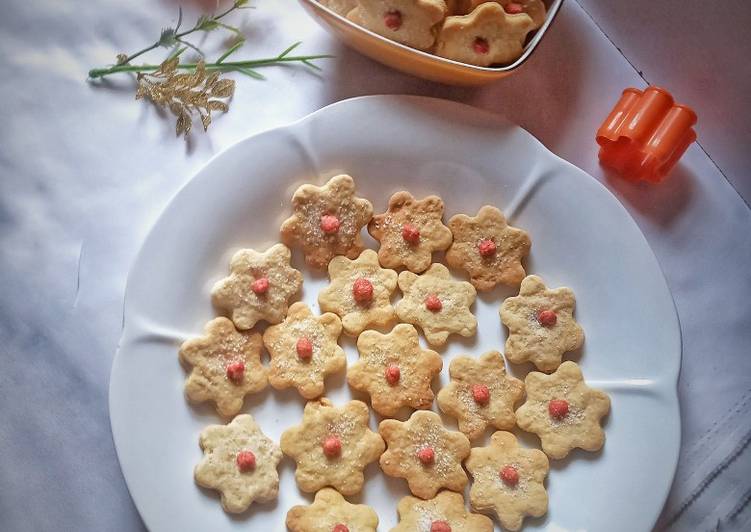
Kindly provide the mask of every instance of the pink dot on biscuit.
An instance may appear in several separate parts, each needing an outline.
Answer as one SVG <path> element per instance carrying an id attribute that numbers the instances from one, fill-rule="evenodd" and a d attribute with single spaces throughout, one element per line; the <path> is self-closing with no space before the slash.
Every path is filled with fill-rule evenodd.
<path id="1" fill-rule="evenodd" d="M 555 325 L 557 321 L 557 316 L 555 312 L 551 310 L 543 310 L 538 312 L 537 316 L 537 320 L 542 326 L 547 327 L 551 327 Z"/>
<path id="2" fill-rule="evenodd" d="M 256 458 L 253 452 L 248 450 L 244 450 L 237 453 L 236 458 L 236 462 L 238 469 L 242 472 L 246 472 L 255 468 L 256 464 Z"/>
<path id="3" fill-rule="evenodd" d="M 341 225 L 340 220 L 334 215 L 327 214 L 320 217 L 320 227 L 323 232 L 327 234 L 332 234 L 337 233 Z"/>
<path id="4" fill-rule="evenodd" d="M 472 386 L 472 395 L 475 402 L 481 405 L 484 405 L 488 403 L 490 398 L 490 392 L 487 386 L 483 384 L 476 384 Z"/>
<path id="5" fill-rule="evenodd" d="M 313 350 L 313 346 L 311 341 L 306 337 L 301 337 L 297 340 L 296 347 L 296 351 L 300 359 L 305 360 L 309 360 L 312 356 Z"/>
<path id="6" fill-rule="evenodd" d="M 482 257 L 488 257 L 492 256 L 496 253 L 497 247 L 494 241 L 489 239 L 485 239 L 480 242 L 478 246 L 479 252 Z"/>
<path id="7" fill-rule="evenodd" d="M 263 277 L 253 281 L 251 285 L 251 289 L 255 294 L 260 295 L 264 294 L 268 291 L 270 283 L 268 278 Z"/>
<path id="8" fill-rule="evenodd" d="M 503 7 L 507 14 L 519 14 L 523 12 L 523 7 L 521 4 L 517 3 L 510 3 Z"/>
<path id="9" fill-rule="evenodd" d="M 420 242 L 420 233 L 419 229 L 415 226 L 408 223 L 403 225 L 402 230 L 402 236 L 405 241 L 410 244 L 414 245 Z"/>
<path id="10" fill-rule="evenodd" d="M 489 43 L 485 38 L 478 37 L 473 41 L 472 46 L 473 50 L 478 54 L 483 55 L 488 53 L 490 49 Z"/>
<path id="11" fill-rule="evenodd" d="M 440 520 L 431 522 L 430 532 L 451 532 L 451 527 L 448 522 Z"/>
<path id="12" fill-rule="evenodd" d="M 345 525 L 340 523 L 338 524 L 337 524 L 333 527 L 332 532 L 349 532 L 349 528 Z"/>
<path id="13" fill-rule="evenodd" d="M 328 457 L 331 458 L 338 456 L 341 452 L 342 445 L 340 438 L 334 435 L 332 435 L 327 437 L 324 441 L 322 445 L 324 454 Z"/>
<path id="14" fill-rule="evenodd" d="M 425 465 L 429 465 L 433 463 L 435 458 L 435 454 L 432 447 L 426 447 L 419 450 L 417 456 L 421 463 Z"/>
<path id="15" fill-rule="evenodd" d="M 364 278 L 359 278 L 354 281 L 352 291 L 353 289 L 353 296 L 357 302 L 363 304 L 368 303 L 372 300 L 373 294 L 373 287 L 372 283 L 368 280 Z"/>
<path id="16" fill-rule="evenodd" d="M 396 10 L 392 10 L 387 12 L 384 16 L 384 24 L 390 29 L 394 31 L 398 30 L 402 24 L 402 16 L 400 11 Z"/>
<path id="17" fill-rule="evenodd" d="M 549 402 L 548 409 L 551 417 L 557 420 L 561 420 L 566 417 L 569 411 L 569 406 L 567 401 L 559 399 L 554 399 Z"/>
<path id="18" fill-rule="evenodd" d="M 393 386 L 400 380 L 400 368 L 396 365 L 392 364 L 385 368 L 385 378 L 388 383 Z"/>
<path id="19" fill-rule="evenodd" d="M 244 376 L 245 365 L 242 361 L 238 361 L 230 364 L 226 367 L 226 374 L 228 379 L 234 383 L 238 383 L 242 381 Z"/>
<path id="20" fill-rule="evenodd" d="M 442 308 L 442 303 L 440 299 L 434 294 L 429 294 L 425 300 L 425 305 L 427 309 L 433 312 L 439 312 Z"/>
<path id="21" fill-rule="evenodd" d="M 510 465 L 506 465 L 501 469 L 500 473 L 500 477 L 505 484 L 509 486 L 516 486 L 519 480 L 519 476 L 518 472 L 516 468 Z"/>

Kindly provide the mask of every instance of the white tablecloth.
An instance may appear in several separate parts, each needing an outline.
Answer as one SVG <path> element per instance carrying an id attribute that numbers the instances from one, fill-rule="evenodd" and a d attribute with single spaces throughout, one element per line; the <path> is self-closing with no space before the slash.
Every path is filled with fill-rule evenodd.
<path id="1" fill-rule="evenodd" d="M 126 490 L 112 445 L 107 412 L 108 375 L 120 333 L 125 274 L 148 229 L 175 191 L 213 155 L 250 134 L 292 121 L 331 102 L 361 94 L 414 93 L 459 100 L 504 115 L 529 130 L 551 150 L 597 177 L 621 200 L 639 224 L 661 262 L 680 315 L 684 346 L 680 391 L 684 442 L 677 477 L 660 525 L 677 530 L 740 530 L 750 525 L 751 443 L 751 374 L 749 300 L 751 296 L 751 212 L 707 156 L 694 145 L 669 180 L 657 187 L 634 185 L 607 175 L 597 164 L 594 132 L 623 87 L 643 85 L 636 72 L 574 0 L 569 1 L 533 59 L 515 76 L 486 88 L 453 88 L 425 82 L 391 71 L 345 48 L 328 36 L 292 0 L 257 0 L 255 10 L 245 12 L 246 55 L 261 56 L 276 53 L 295 40 L 304 40 L 303 51 L 335 53 L 320 75 L 298 68 L 265 69 L 266 82 L 240 79 L 230 113 L 217 119 L 207 135 L 195 133 L 189 142 L 174 137 L 174 122 L 162 119 L 151 106 L 133 100 L 133 82 L 123 77 L 96 87 L 84 82 L 89 68 L 147 44 L 174 15 L 174 4 L 142 0 L 85 2 L 9 0 L 0 19 L 0 109 L 0 353 L 0 521 L 2 530 L 137 530 L 143 526 Z M 740 138 L 734 150 L 747 149 Z"/>

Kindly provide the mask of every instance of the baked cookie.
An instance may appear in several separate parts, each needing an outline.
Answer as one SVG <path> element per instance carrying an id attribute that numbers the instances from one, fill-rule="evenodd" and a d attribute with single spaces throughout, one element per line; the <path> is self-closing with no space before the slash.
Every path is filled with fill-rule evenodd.
<path id="1" fill-rule="evenodd" d="M 369 506 L 362 504 L 351 504 L 337 491 L 331 488 L 324 488 L 316 493 L 314 501 L 310 506 L 294 506 L 287 512 L 286 525 L 290 532 L 376 532 L 379 520 L 375 511 Z"/>
<path id="2" fill-rule="evenodd" d="M 348 18 L 355 23 L 387 38 L 421 50 L 427 50 L 431 48 L 435 41 L 434 27 L 446 17 L 447 7 L 444 0 L 358 0 L 358 7 L 348 14 Z"/>
<path id="3" fill-rule="evenodd" d="M 453 280 L 447 268 L 439 263 L 433 263 L 426 272 L 419 276 L 409 271 L 399 273 L 398 284 L 405 296 L 396 304 L 396 313 L 401 321 L 420 326 L 429 344 L 433 346 L 442 346 L 452 332 L 465 337 L 475 334 L 478 322 L 469 309 L 476 299 L 476 291 L 470 283 Z"/>
<path id="4" fill-rule="evenodd" d="M 335 255 L 344 255 L 350 258 L 356 258 L 363 249 L 361 230 L 371 219 L 373 210 L 372 205 L 368 200 L 355 196 L 355 183 L 350 175 L 340 175 L 332 178 L 322 187 L 306 184 L 299 187 L 292 197 L 293 215 L 283 223 L 280 230 L 283 241 L 291 245 L 299 245 L 302 249 L 308 266 L 318 269 L 324 269 Z"/>
<path id="5" fill-rule="evenodd" d="M 526 35 L 536 27 L 531 17 L 525 14 L 508 14 L 498 3 L 488 2 L 480 5 L 468 15 L 446 17 L 437 38 L 436 55 L 461 62 L 485 67 L 495 64 L 510 63 L 522 55 Z"/>
<path id="6" fill-rule="evenodd" d="M 493 524 L 490 518 L 482 515 L 468 512 L 465 507 L 464 496 L 460 493 L 444 490 L 430 500 L 423 500 L 409 496 L 402 498 L 397 507 L 399 522 L 396 527 L 392 528 L 390 532 L 493 532 Z"/>
<path id="7" fill-rule="evenodd" d="M 285 320 L 280 324 L 268 327 L 263 336 L 263 341 L 271 359 L 269 373 L 270 384 L 276 389 L 283 389 L 294 386 L 305 399 L 312 399 L 321 395 L 324 391 L 324 380 L 326 376 L 343 370 L 346 366 L 346 358 L 343 350 L 337 343 L 342 328 L 340 319 L 334 314 L 326 313 L 320 316 L 314 316 L 306 304 L 302 302 L 292 304 Z"/>
<path id="8" fill-rule="evenodd" d="M 610 411 L 610 399 L 604 392 L 589 388 L 585 383 L 579 366 L 574 362 L 566 361 L 553 373 L 549 375 L 538 372 L 530 372 L 525 379 L 526 400 L 516 412 L 517 424 L 523 430 L 537 434 L 541 441 L 543 451 L 550 457 L 556 459 L 564 458 L 572 449 L 579 448 L 589 451 L 597 451 L 603 446 L 605 438 L 600 419 Z"/>
<path id="9" fill-rule="evenodd" d="M 238 415 L 227 425 L 210 425 L 200 433 L 199 444 L 204 453 L 204 457 L 194 470 L 195 481 L 199 486 L 220 491 L 222 507 L 228 512 L 239 513 L 247 509 L 253 501 L 267 502 L 277 498 L 279 480 L 277 467 L 282 457 L 282 453 L 277 445 L 262 433 L 251 415 Z"/>
<path id="10" fill-rule="evenodd" d="M 497 516 L 504 529 L 515 531 L 520 529 L 525 515 L 540 517 L 546 513 L 548 504 L 548 497 L 543 483 L 549 469 L 549 463 L 545 454 L 537 449 L 526 449 L 518 446 L 516 437 L 510 432 L 497 431 L 492 435 L 490 445 L 485 447 L 473 448 L 465 464 L 473 480 L 469 495 L 472 508 L 484 512 L 492 510 Z"/>
<path id="11" fill-rule="evenodd" d="M 368 231 L 380 244 L 378 255 L 381 265 L 388 268 L 404 266 L 411 271 L 419 273 L 428 268 L 432 261 L 432 252 L 446 250 L 452 242 L 452 233 L 442 222 L 444 207 L 443 201 L 438 196 L 429 196 L 421 200 L 416 200 L 410 193 L 403 191 L 395 193 L 390 199 L 387 212 L 374 216 L 368 225 Z"/>
<path id="12" fill-rule="evenodd" d="M 361 491 L 364 481 L 363 469 L 383 453 L 385 446 L 383 439 L 368 428 L 369 416 L 368 407 L 360 401 L 351 401 L 342 407 L 337 408 L 326 397 L 309 403 L 305 406 L 302 423 L 285 431 L 281 437 L 281 450 L 298 464 L 295 475 L 298 486 L 302 491 L 311 493 L 329 485 L 344 495 L 352 495 Z"/>
<path id="13" fill-rule="evenodd" d="M 483 3 L 488 2 L 494 2 L 503 6 L 507 14 L 514 15 L 526 14 L 531 18 L 534 24 L 534 29 L 541 27 L 545 21 L 546 15 L 546 8 L 542 0 L 464 0 L 467 4 L 467 14 Z"/>
<path id="14" fill-rule="evenodd" d="M 320 0 L 320 3 L 331 10 L 340 15 L 345 16 L 350 12 L 357 6 L 358 0 Z"/>
<path id="15" fill-rule="evenodd" d="M 469 480 L 461 464 L 470 453 L 470 442 L 462 433 L 448 430 L 443 426 L 439 415 L 431 411 L 415 411 L 406 422 L 389 419 L 382 421 L 379 426 L 379 432 L 387 444 L 387 449 L 380 458 L 380 465 L 386 475 L 405 479 L 411 492 L 420 498 L 427 499 L 434 497 L 441 487 L 456 491 L 462 491 Z"/>
<path id="16" fill-rule="evenodd" d="M 390 333 L 384 334 L 374 331 L 365 331 L 358 337 L 357 344 L 360 358 L 347 372 L 348 383 L 354 389 L 368 393 L 371 397 L 371 403 L 374 410 L 384 416 L 390 417 L 396 414 L 401 407 L 407 406 L 414 409 L 428 409 L 432 404 L 434 396 L 430 382 L 440 373 L 443 363 L 439 354 L 430 350 L 423 350 L 420 345 L 417 330 L 411 325 L 398 323 Z"/>
<path id="17" fill-rule="evenodd" d="M 212 301 L 216 307 L 228 313 L 237 328 L 243 330 L 251 329 L 260 319 L 273 324 L 281 322 L 286 314 L 290 298 L 301 289 L 303 279 L 301 273 L 290 266 L 291 251 L 282 244 L 276 244 L 263 253 L 248 249 L 239 250 L 231 259 L 229 276 L 217 282 L 212 289 Z"/>
<path id="18" fill-rule="evenodd" d="M 523 279 L 518 296 L 507 298 L 503 303 L 500 310 L 501 322 L 510 330 L 505 346 L 505 354 L 508 360 L 514 363 L 532 362 L 540 370 L 548 372 L 556 369 L 560 365 L 563 353 L 580 348 L 584 340 L 584 332 L 573 317 L 575 299 L 573 291 L 566 287 L 547 289 L 541 278 L 531 275 Z"/>
<path id="19" fill-rule="evenodd" d="M 397 283 L 397 272 L 381 268 L 375 251 L 367 249 L 355 261 L 342 256 L 335 257 L 329 264 L 328 271 L 331 282 L 329 286 L 319 293 L 318 300 L 321 310 L 335 313 L 341 317 L 344 330 L 348 335 L 356 336 L 369 326 L 386 326 L 395 319 L 395 311 L 390 302 L 391 295 L 395 291 Z"/>
<path id="20" fill-rule="evenodd" d="M 441 411 L 457 419 L 459 430 L 472 440 L 480 437 L 488 426 L 506 430 L 512 429 L 515 425 L 514 406 L 521 400 L 524 390 L 522 381 L 507 375 L 503 358 L 499 352 L 493 351 L 485 354 L 477 359 L 465 356 L 458 357 L 452 360 L 449 370 L 451 382 L 439 392 L 437 401 Z"/>
<path id="21" fill-rule="evenodd" d="M 502 212 L 493 206 L 483 206 L 474 218 L 463 214 L 453 216 L 448 223 L 454 238 L 452 245 L 446 253 L 446 261 L 449 266 L 466 271 L 470 277 L 470 281 L 478 291 L 492 290 L 497 284 L 518 285 L 526 274 L 521 262 L 529 253 L 531 245 L 530 238 L 525 231 L 509 226 Z"/>
<path id="22" fill-rule="evenodd" d="M 267 370 L 261 363 L 261 335 L 253 332 L 239 332 L 228 318 L 217 317 L 206 324 L 203 336 L 185 341 L 179 351 L 179 357 L 182 363 L 192 368 L 184 387 L 185 395 L 189 401 L 197 403 L 213 401 L 219 414 L 223 416 L 233 416 L 241 410 L 245 395 L 258 392 L 267 386 Z"/>

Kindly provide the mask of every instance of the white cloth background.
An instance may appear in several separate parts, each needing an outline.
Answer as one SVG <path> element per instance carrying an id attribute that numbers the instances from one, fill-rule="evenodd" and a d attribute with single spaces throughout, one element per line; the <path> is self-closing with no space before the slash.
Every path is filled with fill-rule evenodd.
<path id="1" fill-rule="evenodd" d="M 176 12 L 173 3 L 141 0 L 85 2 L 12 0 L 4 3 L 0 26 L 0 285 L 0 519 L 2 530 L 138 530 L 143 526 L 127 492 L 112 445 L 107 412 L 108 374 L 120 333 L 125 274 L 148 229 L 175 191 L 214 154 L 251 134 L 293 121 L 331 102 L 360 94 L 395 93 L 423 94 L 462 101 L 504 115 L 529 130 L 551 149 L 599 179 L 629 208 L 660 260 L 680 314 L 684 346 L 680 392 L 683 423 L 683 445 L 677 478 L 660 525 L 676 530 L 741 530 L 750 523 L 751 453 L 750 449 L 751 333 L 748 304 L 751 293 L 751 211 L 700 147 L 693 145 L 669 180 L 657 187 L 633 185 L 603 172 L 596 160 L 595 130 L 625 86 L 643 86 L 643 80 L 576 1 L 570 0 L 531 61 L 517 75 L 486 88 L 453 88 L 425 82 L 389 70 L 341 46 L 316 25 L 293 0 L 256 0 L 257 9 L 246 12 L 243 28 L 249 39 L 242 56 L 270 55 L 301 39 L 304 51 L 335 53 L 320 75 L 298 68 L 265 69 L 266 82 L 240 79 L 230 113 L 217 119 L 207 135 L 195 133 L 189 142 L 174 137 L 174 122 L 162 118 L 151 106 L 133 100 L 133 82 L 124 77 L 96 87 L 84 82 L 89 67 L 111 62 L 117 52 L 132 51 L 152 41 Z M 734 161 L 748 161 L 745 137 L 722 149 L 742 153 Z"/>

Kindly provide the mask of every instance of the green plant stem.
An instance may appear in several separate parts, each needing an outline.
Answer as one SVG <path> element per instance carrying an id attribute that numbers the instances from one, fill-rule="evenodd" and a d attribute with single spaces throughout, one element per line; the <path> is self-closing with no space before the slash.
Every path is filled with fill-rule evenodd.
<path id="1" fill-rule="evenodd" d="M 207 63 L 204 65 L 207 71 L 212 70 L 225 71 L 233 71 L 250 68 L 275 65 L 285 63 L 299 62 L 311 66 L 310 61 L 320 59 L 332 58 L 332 55 L 309 55 L 305 56 L 278 56 L 245 61 Z M 89 71 L 89 78 L 93 79 L 100 78 L 113 74 L 129 72 L 146 72 L 155 71 L 159 69 L 161 65 L 133 65 L 123 64 L 105 68 L 93 69 Z M 182 70 L 191 70 L 196 68 L 197 63 L 180 63 L 176 68 Z"/>
<path id="2" fill-rule="evenodd" d="M 161 46 L 162 45 L 161 41 L 158 41 L 153 44 L 127 57 L 122 64 L 124 65 L 128 63 L 132 60 L 144 54 Z M 175 33 L 174 36 L 175 40 L 179 42 L 182 37 L 184 37 L 201 29 L 201 27 L 197 22 L 194 27 L 188 30 L 179 33 Z M 240 8 L 234 4 L 219 15 L 212 17 L 212 20 L 218 20 L 226 16 L 235 10 Z M 182 11 L 180 14 L 180 19 L 182 19 Z"/>

